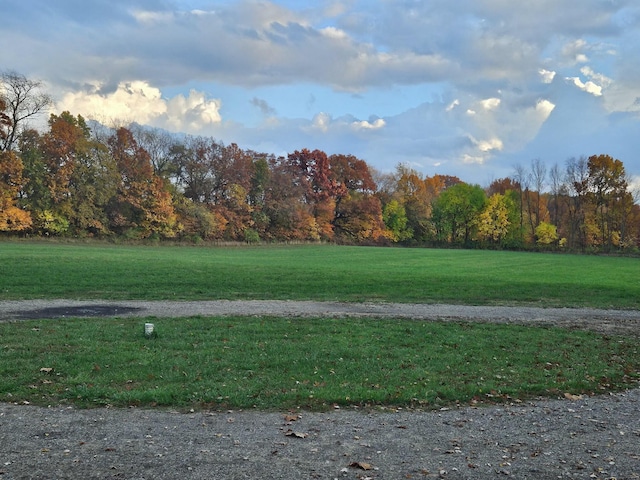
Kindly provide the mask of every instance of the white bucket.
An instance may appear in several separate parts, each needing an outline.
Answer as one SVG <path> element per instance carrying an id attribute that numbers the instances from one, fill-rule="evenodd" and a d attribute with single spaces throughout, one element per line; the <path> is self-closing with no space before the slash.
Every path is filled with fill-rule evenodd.
<path id="1" fill-rule="evenodd" d="M 153 335 L 154 329 L 154 324 L 152 323 L 145 323 L 144 328 L 144 333 L 146 337 L 149 337 Z"/>

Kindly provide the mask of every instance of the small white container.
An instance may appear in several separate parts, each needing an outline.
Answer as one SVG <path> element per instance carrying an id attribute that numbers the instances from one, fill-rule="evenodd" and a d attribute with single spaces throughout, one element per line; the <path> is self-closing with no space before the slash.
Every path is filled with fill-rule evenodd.
<path id="1" fill-rule="evenodd" d="M 145 337 L 150 337 L 153 335 L 154 331 L 154 324 L 152 323 L 145 323 L 144 327 L 144 331 Z"/>

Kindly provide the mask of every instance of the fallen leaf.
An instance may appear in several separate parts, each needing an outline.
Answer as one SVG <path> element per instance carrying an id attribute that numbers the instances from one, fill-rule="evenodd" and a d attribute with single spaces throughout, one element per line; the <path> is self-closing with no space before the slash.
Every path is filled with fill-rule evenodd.
<path id="1" fill-rule="evenodd" d="M 568 399 L 573 401 L 580 400 L 583 398 L 582 395 L 574 395 L 568 392 L 564 394 L 564 397 Z"/>
<path id="2" fill-rule="evenodd" d="M 286 422 L 293 422 L 298 420 L 299 418 L 300 420 L 300 416 L 295 414 L 288 414 L 284 416 L 285 423 Z"/>
<path id="3" fill-rule="evenodd" d="M 49 374 L 53 372 L 53 368 L 48 367 L 44 367 L 40 369 L 40 372 L 43 373 Z"/>
<path id="4" fill-rule="evenodd" d="M 296 432 L 290 429 L 288 429 L 285 433 L 286 436 L 289 436 L 297 438 L 305 438 L 309 435 L 308 434 L 299 432 Z"/>
<path id="5" fill-rule="evenodd" d="M 349 465 L 349 466 L 353 468 L 356 468 L 364 470 L 372 470 L 373 468 L 371 464 L 363 462 L 354 462 Z"/>

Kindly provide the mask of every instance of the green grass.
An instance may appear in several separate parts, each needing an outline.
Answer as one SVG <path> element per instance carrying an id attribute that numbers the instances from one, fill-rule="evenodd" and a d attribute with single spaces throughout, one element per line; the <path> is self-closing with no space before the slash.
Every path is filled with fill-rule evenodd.
<path id="1" fill-rule="evenodd" d="M 450 404 L 527 398 L 534 395 L 588 394 L 628 386 L 640 377 L 640 348 L 634 339 L 603 337 L 594 333 L 548 328 L 478 324 L 452 324 L 400 320 L 346 319 L 208 318 L 197 317 L 181 319 L 146 319 L 155 323 L 158 338 L 145 339 L 142 332 L 142 319 L 70 319 L 0 324 L 0 401 L 39 404 L 72 404 L 80 406 L 170 406 L 176 408 L 250 409 L 326 409 L 336 405 L 386 405 L 431 408 Z"/>
<path id="2" fill-rule="evenodd" d="M 473 304 L 482 305 L 511 304 L 572 307 L 585 306 L 624 309 L 640 309 L 640 258 L 631 258 L 487 251 L 351 247 L 323 245 L 238 247 L 122 246 L 99 244 L 65 244 L 34 242 L 0 242 L 0 300 L 40 298 L 109 299 L 293 299 L 359 302 L 365 301 Z"/>

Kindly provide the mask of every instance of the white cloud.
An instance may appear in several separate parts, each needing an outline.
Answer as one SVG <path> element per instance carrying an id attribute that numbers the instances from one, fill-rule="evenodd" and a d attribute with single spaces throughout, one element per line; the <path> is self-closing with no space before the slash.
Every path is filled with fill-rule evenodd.
<path id="1" fill-rule="evenodd" d="M 380 118 L 371 123 L 368 121 L 357 121 L 352 123 L 353 128 L 357 130 L 377 130 L 383 128 L 386 124 L 385 119 Z"/>
<path id="2" fill-rule="evenodd" d="M 567 80 L 573 83 L 577 87 L 581 90 L 591 94 L 595 96 L 602 96 L 602 87 L 589 80 L 585 83 L 578 77 L 567 77 Z"/>
<path id="3" fill-rule="evenodd" d="M 587 63 L 589 59 L 585 53 L 584 53 L 588 46 L 587 41 L 581 38 L 580 39 L 574 40 L 565 44 L 561 50 L 561 54 L 564 58 L 567 61 L 571 64 Z"/>
<path id="4" fill-rule="evenodd" d="M 472 142 L 481 152 L 486 153 L 493 151 L 491 150 L 496 150 L 501 151 L 504 147 L 503 142 L 498 138 L 493 138 L 486 140 L 477 140 L 472 136 L 468 136 Z"/>
<path id="5" fill-rule="evenodd" d="M 451 111 L 456 107 L 460 105 L 460 103 L 459 99 L 456 99 L 448 105 L 446 109 L 447 112 Z"/>
<path id="6" fill-rule="evenodd" d="M 612 79 L 611 79 L 604 75 L 600 73 L 596 73 L 592 68 L 588 66 L 583 66 L 580 71 L 583 75 L 597 83 L 604 89 L 608 88 L 613 83 Z"/>
<path id="7" fill-rule="evenodd" d="M 555 109 L 556 105 L 546 99 L 542 99 L 537 102 L 535 108 L 536 112 L 538 112 L 541 116 L 541 120 L 543 123 L 547 119 L 554 109 Z"/>
<path id="8" fill-rule="evenodd" d="M 208 99 L 204 93 L 191 90 L 187 97 L 181 94 L 169 99 L 163 98 L 160 90 L 143 81 L 120 82 L 115 92 L 103 94 L 97 85 L 91 92 L 71 92 L 63 96 L 56 106 L 59 111 L 65 110 L 104 122 L 121 121 L 132 122 L 189 133 L 198 133 L 205 131 L 207 127 L 221 122 L 220 110 L 221 102 L 216 99 Z"/>
<path id="9" fill-rule="evenodd" d="M 489 99 L 481 100 L 480 103 L 485 110 L 489 111 L 494 110 L 500 105 L 501 101 L 499 98 L 487 98 Z"/>
<path id="10" fill-rule="evenodd" d="M 542 82 L 546 84 L 551 84 L 553 81 L 556 75 L 556 71 L 550 71 L 545 69 L 541 69 L 540 68 L 539 73 L 542 79 Z"/>
<path id="11" fill-rule="evenodd" d="M 321 111 L 320 113 L 316 114 L 313 119 L 311 123 L 311 128 L 326 133 L 331 125 L 332 119 L 330 115 Z"/>
<path id="12" fill-rule="evenodd" d="M 487 160 L 486 156 L 479 156 L 477 155 L 475 156 L 467 154 L 462 155 L 462 160 L 464 164 L 484 164 Z"/>

